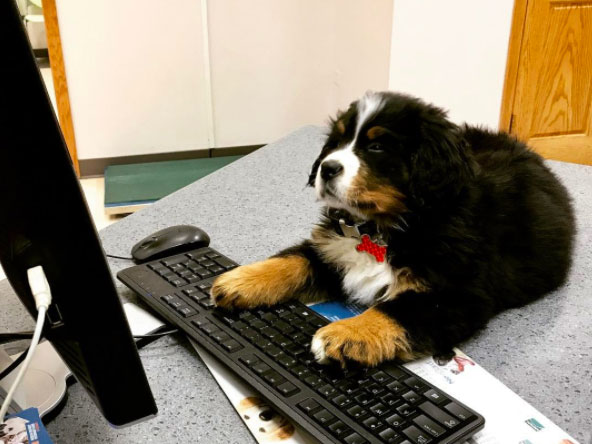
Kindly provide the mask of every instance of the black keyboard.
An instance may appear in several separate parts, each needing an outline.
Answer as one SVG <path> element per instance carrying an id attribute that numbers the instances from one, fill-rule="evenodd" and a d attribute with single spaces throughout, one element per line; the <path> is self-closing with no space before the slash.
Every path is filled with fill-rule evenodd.
<path id="1" fill-rule="evenodd" d="M 427 444 L 462 442 L 484 427 L 484 418 L 400 365 L 391 362 L 372 369 L 346 369 L 317 364 L 309 350 L 312 337 L 318 328 L 328 324 L 327 320 L 298 301 L 249 311 L 230 312 L 216 309 L 210 299 L 209 291 L 216 276 L 239 265 L 210 248 L 204 248 L 122 270 L 117 276 L 122 282 L 135 291 L 164 318 L 184 331 L 263 395 L 272 405 L 323 443 L 363 444 L 368 443 Z"/>

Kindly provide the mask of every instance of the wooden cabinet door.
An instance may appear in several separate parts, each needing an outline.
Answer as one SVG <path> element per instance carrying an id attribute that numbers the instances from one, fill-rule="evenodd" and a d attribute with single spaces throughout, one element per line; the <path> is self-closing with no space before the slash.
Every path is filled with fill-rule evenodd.
<path id="1" fill-rule="evenodd" d="M 511 34 L 500 126 L 525 141 L 545 158 L 592 165 L 592 1 L 578 0 L 516 0 Z"/>

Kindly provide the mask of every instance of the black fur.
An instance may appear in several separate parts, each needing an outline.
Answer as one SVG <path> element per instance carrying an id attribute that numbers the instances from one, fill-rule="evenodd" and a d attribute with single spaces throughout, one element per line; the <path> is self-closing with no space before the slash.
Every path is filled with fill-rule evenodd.
<path id="1" fill-rule="evenodd" d="M 408 291 L 376 307 L 397 320 L 408 331 L 410 340 L 416 352 L 444 355 L 453 347 L 473 335 L 500 311 L 528 303 L 559 287 L 565 280 L 570 266 L 575 224 L 569 196 L 565 188 L 545 165 L 541 157 L 523 143 L 508 135 L 469 126 L 458 127 L 449 121 L 442 110 L 417 99 L 395 93 L 382 93 L 385 105 L 363 125 L 353 150 L 377 181 L 385 182 L 403 193 L 406 210 L 398 214 L 376 214 L 375 221 L 388 242 L 388 261 L 395 268 L 407 267 L 429 285 L 429 290 L 422 292 Z M 326 143 L 311 172 L 310 181 L 312 186 L 320 164 L 328 154 L 354 140 L 359 104 L 354 103 L 332 123 Z M 310 241 L 280 254 L 301 254 L 309 259 L 315 272 L 310 284 L 322 287 L 332 295 L 339 295 L 340 271 L 330 264 L 324 263 Z M 385 129 L 384 133 L 371 141 L 366 136 L 367 130 L 375 125 Z M 320 226 L 333 230 L 333 224 L 325 217 Z"/>

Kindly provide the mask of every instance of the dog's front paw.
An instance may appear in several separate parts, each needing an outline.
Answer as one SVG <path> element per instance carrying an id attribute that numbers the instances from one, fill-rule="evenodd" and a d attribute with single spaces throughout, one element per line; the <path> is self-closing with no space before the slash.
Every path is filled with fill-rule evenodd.
<path id="1" fill-rule="evenodd" d="M 366 366 L 375 366 L 384 361 L 394 359 L 395 357 L 405 360 L 411 360 L 414 356 L 406 332 L 394 319 L 374 308 L 370 308 L 362 314 L 352 318 L 334 322 L 318 330 L 314 335 L 311 346 L 311 351 L 318 362 L 324 364 L 335 360 L 345 367 L 348 361 L 353 361 Z"/>
<path id="2" fill-rule="evenodd" d="M 304 258 L 297 256 L 288 256 L 267 259 L 267 260 L 239 267 L 225 273 L 218 277 L 212 286 L 211 293 L 212 300 L 217 306 L 228 309 L 236 308 L 243 309 L 248 309 L 260 306 L 268 306 L 276 304 L 294 296 L 294 292 L 304 285 L 310 273 L 308 263 Z"/>

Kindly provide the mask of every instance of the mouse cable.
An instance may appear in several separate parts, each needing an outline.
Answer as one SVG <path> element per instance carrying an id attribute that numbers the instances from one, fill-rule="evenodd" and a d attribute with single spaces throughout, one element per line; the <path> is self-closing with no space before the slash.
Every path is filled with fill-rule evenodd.
<path id="1" fill-rule="evenodd" d="M 111 258 L 124 260 L 133 261 L 133 258 L 131 257 L 127 257 L 115 255 L 109 254 L 104 254 L 108 257 Z"/>
<path id="2" fill-rule="evenodd" d="M 37 266 L 27 270 L 27 274 L 30 288 L 35 301 L 38 312 L 37 321 L 32 340 L 19 372 L 7 393 L 0 409 L 0 421 L 3 422 L 14 394 L 18 386 L 25 374 L 32 359 L 41 336 L 47 310 L 51 302 L 51 291 L 44 272 L 42 266 Z"/>

